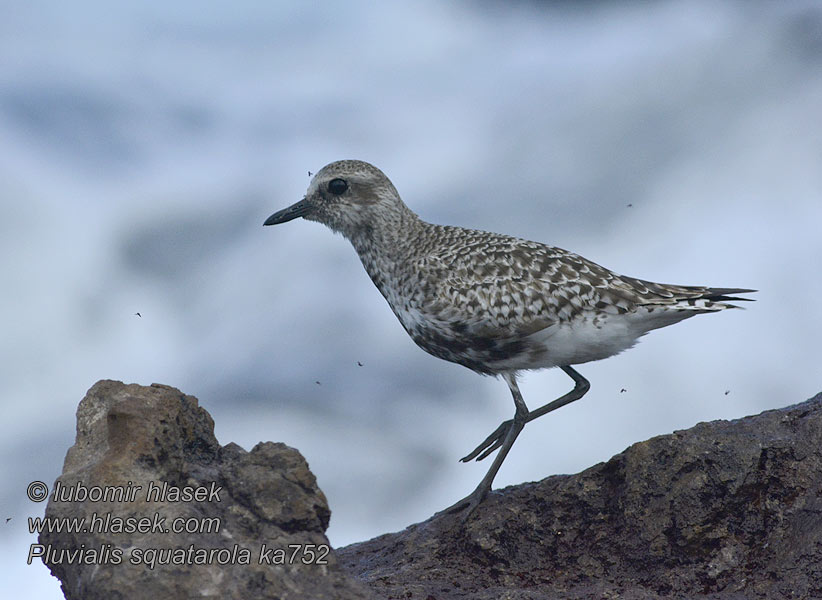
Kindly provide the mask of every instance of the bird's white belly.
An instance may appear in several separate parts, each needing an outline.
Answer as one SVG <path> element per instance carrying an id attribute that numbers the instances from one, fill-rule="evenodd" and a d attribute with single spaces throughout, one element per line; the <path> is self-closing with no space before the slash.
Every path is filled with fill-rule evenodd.
<path id="1" fill-rule="evenodd" d="M 585 313 L 572 320 L 560 322 L 528 335 L 496 338 L 494 344 L 482 344 L 487 340 L 472 339 L 470 333 L 452 331 L 448 319 L 437 319 L 408 306 L 404 306 L 394 312 L 416 342 L 429 352 L 447 360 L 458 362 L 479 371 L 474 363 L 483 363 L 485 372 L 497 373 L 575 365 L 610 357 L 634 346 L 642 335 L 653 329 L 671 324 L 694 314 L 688 311 L 654 310 L 641 309 L 637 311 L 623 314 Z"/>
<path id="2" fill-rule="evenodd" d="M 633 346 L 642 332 L 636 332 L 625 317 L 620 315 L 618 318 L 606 319 L 583 318 L 554 325 L 533 334 L 528 338 L 529 344 L 534 344 L 543 350 L 542 356 L 534 354 L 537 364 L 524 367 L 529 369 L 578 364 L 602 359 L 619 353 Z"/>
<path id="3" fill-rule="evenodd" d="M 524 367 L 530 369 L 579 364 L 603 359 L 617 354 L 634 346 L 642 335 L 653 329 L 674 323 L 692 315 L 685 311 L 666 311 L 662 310 L 649 312 L 643 308 L 636 312 L 624 314 L 594 315 L 586 315 L 571 321 L 560 323 L 534 333 L 527 340 L 543 349 L 544 353 L 541 357 L 534 355 L 536 365 Z"/>

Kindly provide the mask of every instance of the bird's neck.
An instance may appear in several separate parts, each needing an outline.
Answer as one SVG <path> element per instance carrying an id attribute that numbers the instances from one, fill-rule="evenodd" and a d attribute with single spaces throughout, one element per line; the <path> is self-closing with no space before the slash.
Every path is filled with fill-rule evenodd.
<path id="1" fill-rule="evenodd" d="M 382 293 L 387 297 L 388 290 L 402 266 L 408 264 L 419 250 L 418 241 L 427 224 L 408 208 L 392 215 L 390 221 L 380 220 L 378 225 L 371 225 L 360 229 L 349 238 L 371 279 Z"/>
<path id="2" fill-rule="evenodd" d="M 422 229 L 425 223 L 414 213 L 404 205 L 401 210 L 394 211 L 390 215 L 382 214 L 380 219 L 376 219 L 363 226 L 359 227 L 347 236 L 359 255 L 378 254 L 387 258 L 399 258 L 406 259 L 408 255 L 414 248 L 414 240 Z"/>

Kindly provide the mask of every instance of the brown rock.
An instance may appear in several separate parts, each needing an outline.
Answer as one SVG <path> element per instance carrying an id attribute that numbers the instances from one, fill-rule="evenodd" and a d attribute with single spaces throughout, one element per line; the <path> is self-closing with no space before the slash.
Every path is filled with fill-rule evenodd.
<path id="1" fill-rule="evenodd" d="M 77 441 L 67 454 L 63 473 L 57 481 L 67 502 L 51 497 L 45 515 L 54 519 L 86 518 L 83 532 L 41 533 L 44 561 L 60 581 L 67 600 L 234 598 L 321 598 L 357 599 L 373 597 L 359 584 L 343 574 L 324 534 L 330 515 L 327 502 L 301 454 L 283 444 L 260 443 L 250 453 L 233 444 L 221 447 L 213 435 L 213 420 L 194 398 L 166 385 L 127 385 L 113 381 L 101 381 L 91 388 L 77 410 Z M 168 530 L 183 525 L 181 534 Z"/>
<path id="2" fill-rule="evenodd" d="M 716 421 L 635 444 L 622 453 L 575 476 L 553 476 L 539 482 L 510 487 L 492 494 L 463 528 L 452 515 L 437 516 L 399 532 L 337 550 L 346 570 L 385 597 L 437 600 L 471 599 L 604 598 L 646 599 L 662 597 L 731 599 L 822 598 L 822 393 L 806 403 L 734 421 Z"/>

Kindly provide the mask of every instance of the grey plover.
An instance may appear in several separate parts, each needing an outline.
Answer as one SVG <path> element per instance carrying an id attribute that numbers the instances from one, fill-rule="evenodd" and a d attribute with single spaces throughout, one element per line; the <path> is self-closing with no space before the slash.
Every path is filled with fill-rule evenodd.
<path id="1" fill-rule="evenodd" d="M 315 174 L 303 199 L 267 218 L 265 225 L 281 224 L 299 217 L 320 222 L 346 237 L 354 246 L 366 270 L 411 338 L 424 350 L 437 357 L 466 366 L 477 373 L 503 377 L 512 394 L 516 410 L 513 419 L 504 422 L 461 461 L 481 460 L 500 449 L 479 487 L 446 511 L 462 510 L 464 521 L 489 493 L 494 477 L 525 423 L 581 398 L 591 385 L 571 366 L 606 358 L 632 347 L 643 334 L 699 314 L 738 307 L 726 302 L 745 299 L 731 296 L 756 290 L 660 284 L 620 275 L 566 250 L 506 235 L 424 222 L 404 204 L 391 181 L 377 168 L 363 161 L 345 160 L 329 164 Z M 575 381 L 572 391 L 535 410 L 528 411 L 517 384 L 517 374 L 523 370 L 559 367 Z"/>

